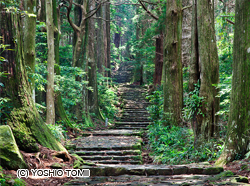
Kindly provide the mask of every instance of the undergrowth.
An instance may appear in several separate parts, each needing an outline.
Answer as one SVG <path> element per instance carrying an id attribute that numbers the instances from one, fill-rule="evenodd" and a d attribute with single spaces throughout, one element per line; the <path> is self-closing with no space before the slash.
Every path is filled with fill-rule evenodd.
<path id="1" fill-rule="evenodd" d="M 24 180 L 16 178 L 14 178 L 14 176 L 10 174 L 6 175 L 7 174 L 3 174 L 3 169 L 0 165 L 0 186 L 7 186 L 11 185 L 16 186 L 25 186 L 26 184 Z"/>
<path id="2" fill-rule="evenodd" d="M 165 118 L 168 116 L 171 118 L 171 114 L 163 114 L 163 93 L 162 88 L 160 88 L 155 91 L 149 96 L 147 98 L 151 104 L 147 109 L 150 114 L 150 119 L 152 124 L 148 126 L 148 135 L 149 143 L 151 150 L 151 154 L 154 158 L 154 161 L 158 163 L 169 164 L 185 164 L 197 162 L 209 161 L 217 159 L 221 153 L 223 147 L 222 144 L 214 139 L 212 139 L 198 147 L 194 148 L 194 139 L 193 130 L 187 127 L 179 126 L 171 126 L 171 119 Z"/>

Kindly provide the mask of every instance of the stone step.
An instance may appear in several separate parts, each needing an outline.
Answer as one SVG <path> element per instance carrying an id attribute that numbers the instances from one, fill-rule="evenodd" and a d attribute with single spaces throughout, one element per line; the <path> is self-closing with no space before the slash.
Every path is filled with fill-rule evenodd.
<path id="1" fill-rule="evenodd" d="M 151 122 L 115 122 L 115 125 L 150 125 Z"/>
<path id="2" fill-rule="evenodd" d="M 74 149 L 78 151 L 81 150 L 86 150 L 90 151 L 99 150 L 132 150 L 141 149 L 142 138 L 135 136 L 87 136 L 89 137 L 84 137 L 76 139 L 70 142 L 71 144 L 75 144 L 76 147 Z"/>
<path id="3" fill-rule="evenodd" d="M 131 160 L 142 161 L 142 156 L 138 155 L 138 156 L 129 155 L 123 156 L 96 156 L 92 155 L 94 156 L 79 156 L 84 160 L 98 161 L 101 160 L 115 160 L 124 161 Z"/>
<path id="4" fill-rule="evenodd" d="M 176 186 L 185 185 L 208 185 L 207 181 L 208 179 L 213 176 L 203 175 L 187 175 L 162 176 L 164 175 L 158 176 L 143 176 L 133 175 L 133 176 L 125 174 L 126 175 L 114 176 L 95 176 L 87 178 L 74 179 L 64 184 L 66 186 L 92 185 L 111 185 L 136 186 L 134 185 L 141 186 L 148 185 L 161 186 L 172 185 Z M 225 185 L 234 185 L 235 183 L 228 181 L 225 182 L 224 179 Z"/>
<path id="5" fill-rule="evenodd" d="M 139 131 L 131 130 L 120 130 L 114 129 L 111 129 L 107 130 L 102 130 L 87 132 L 85 132 L 81 135 L 84 136 L 140 136 L 143 134 Z"/>
<path id="6" fill-rule="evenodd" d="M 138 130 L 143 129 L 147 129 L 147 125 L 143 126 L 141 125 L 137 126 L 139 125 L 120 125 L 115 127 L 120 129 L 125 128 L 130 128 L 132 130 Z"/>
<path id="7" fill-rule="evenodd" d="M 127 164 L 138 165 L 142 164 L 142 161 L 137 161 L 133 160 L 125 161 L 111 160 L 101 160 L 99 161 L 92 161 L 93 163 L 100 164 L 116 164 L 114 165 L 121 164 Z"/>
<path id="8" fill-rule="evenodd" d="M 149 122 L 149 119 L 145 119 L 135 118 L 122 118 L 118 121 L 125 122 Z"/>
<path id="9" fill-rule="evenodd" d="M 147 127 L 126 127 L 120 126 L 115 128 L 120 129 L 128 129 L 141 130 L 147 130 Z"/>
<path id="10" fill-rule="evenodd" d="M 82 169 L 90 169 L 91 176 L 117 176 L 126 174 L 133 175 L 148 175 L 146 176 L 155 175 L 181 175 L 190 174 L 209 175 L 213 175 L 218 174 L 224 171 L 223 167 L 213 167 L 209 165 L 189 164 L 191 165 L 174 165 L 170 166 L 166 165 L 115 165 L 108 164 L 110 165 L 101 165 L 100 165 L 96 167 L 88 166 L 85 165 L 80 167 Z M 102 164 L 106 164 L 110 161 L 103 161 L 102 160 Z M 113 164 L 116 162 L 119 164 L 119 161 L 115 161 L 113 159 Z M 99 163 L 101 162 L 100 160 Z"/>
<path id="11" fill-rule="evenodd" d="M 124 109 L 123 113 L 125 114 L 125 113 L 130 114 L 134 115 L 132 114 L 137 114 L 141 113 L 144 114 L 148 114 L 148 111 L 144 109 L 143 110 L 133 109 L 135 110 L 128 109 Z"/>
<path id="12" fill-rule="evenodd" d="M 74 153 L 80 156 L 84 156 L 82 155 L 86 156 L 99 155 L 114 155 L 118 156 L 131 155 L 141 155 L 141 151 L 139 150 L 123 150 L 119 151 L 75 151 Z"/>

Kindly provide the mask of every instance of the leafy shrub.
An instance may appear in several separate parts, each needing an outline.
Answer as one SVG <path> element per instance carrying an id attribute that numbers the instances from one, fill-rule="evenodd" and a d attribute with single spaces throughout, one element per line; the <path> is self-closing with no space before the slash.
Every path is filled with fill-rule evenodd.
<path id="1" fill-rule="evenodd" d="M 190 121 L 193 117 L 195 113 L 199 114 L 204 115 L 201 111 L 201 109 L 200 108 L 204 99 L 204 97 L 200 97 L 199 94 L 200 87 L 199 80 L 197 84 L 194 84 L 194 90 L 189 93 L 187 97 L 184 97 L 184 101 L 185 107 L 184 107 L 182 112 L 183 114 L 183 119 L 186 121 Z"/>
<path id="2" fill-rule="evenodd" d="M 118 105 L 118 100 L 117 91 L 115 91 L 115 86 L 110 83 L 110 79 L 105 77 L 104 77 L 98 73 L 97 79 L 98 81 L 98 88 L 99 104 L 101 111 L 102 111 L 105 118 L 113 119 L 117 116 L 115 116 L 118 112 L 118 108 L 114 105 Z M 107 81 L 109 81 L 110 86 L 108 88 L 107 85 Z"/>
<path id="3" fill-rule="evenodd" d="M 152 154 L 154 157 L 154 161 L 159 162 L 166 164 L 185 164 L 194 162 L 207 161 L 214 160 L 219 157 L 222 149 L 222 145 L 215 141 L 211 141 L 201 146 L 194 149 L 194 137 L 193 133 L 191 129 L 185 127 L 169 126 L 164 126 L 160 124 L 153 124 L 149 126 L 149 135 L 148 133 L 149 143 L 151 148 Z"/>
<path id="4" fill-rule="evenodd" d="M 61 141 L 65 139 L 64 135 L 66 135 L 66 131 L 64 130 L 63 129 L 61 124 L 54 124 L 56 125 L 51 124 L 47 124 L 47 125 L 51 131 L 52 133 L 58 141 Z"/>
<path id="5" fill-rule="evenodd" d="M 9 175 L 3 174 L 3 169 L 0 165 L 0 186 L 7 186 L 11 185 L 16 186 L 25 186 L 26 184 L 24 180 L 16 178 L 14 179 L 12 175 Z"/>

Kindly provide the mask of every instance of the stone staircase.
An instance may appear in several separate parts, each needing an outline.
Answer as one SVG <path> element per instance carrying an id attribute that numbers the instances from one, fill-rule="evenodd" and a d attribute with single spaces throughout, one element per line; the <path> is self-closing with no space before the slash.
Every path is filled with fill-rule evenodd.
<path id="1" fill-rule="evenodd" d="M 147 103 L 142 95 L 143 91 L 140 87 L 131 85 L 122 85 L 120 90 L 123 100 L 125 104 L 122 112 L 122 116 L 119 121 L 115 122 L 115 124 L 112 129 L 100 131 L 85 132 L 83 137 L 79 138 L 75 140 L 71 144 L 74 149 L 69 152 L 76 154 L 86 161 L 89 161 L 96 164 L 121 164 L 128 164 L 132 165 L 139 164 L 143 164 L 141 152 L 143 139 L 141 137 L 144 131 L 150 123 L 148 119 L 149 115 L 145 107 Z"/>
<path id="2" fill-rule="evenodd" d="M 164 165 L 144 164 L 142 155 L 143 141 L 147 127 L 150 123 L 148 118 L 149 114 L 146 109 L 148 103 L 143 96 L 144 90 L 139 86 L 125 84 L 130 81 L 131 71 L 124 73 L 126 67 L 124 66 L 118 73 L 116 80 L 121 83 L 119 89 L 124 105 L 120 119 L 114 125 L 111 129 L 86 132 L 82 136 L 72 141 L 67 146 L 71 154 L 76 154 L 86 161 L 94 163 L 96 165 L 82 165 L 80 169 L 90 169 L 91 178 L 81 178 L 72 180 L 64 185 L 150 185 L 209 185 L 209 179 L 223 171 L 223 167 L 213 167 L 208 163 L 168 166 L 170 165 Z"/>

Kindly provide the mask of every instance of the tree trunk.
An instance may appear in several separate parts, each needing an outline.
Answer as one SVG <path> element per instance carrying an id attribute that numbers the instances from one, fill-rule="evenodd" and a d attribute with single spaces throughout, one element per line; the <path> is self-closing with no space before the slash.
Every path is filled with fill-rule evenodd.
<path id="1" fill-rule="evenodd" d="M 88 21 L 88 58 L 88 79 L 89 83 L 88 86 L 92 88 L 92 90 L 88 90 L 88 104 L 90 113 L 94 113 L 97 118 L 102 119 L 103 119 L 101 114 L 100 113 L 98 99 L 97 79 L 96 67 L 97 65 L 95 57 L 95 20 L 92 18 L 91 17 Z M 95 8 L 95 7 L 94 3 L 93 3 L 89 5 L 89 11 L 93 11 Z"/>
<path id="2" fill-rule="evenodd" d="M 164 93 L 164 111 L 167 115 L 165 116 L 167 120 L 170 120 L 172 125 L 180 125 L 181 121 L 181 117 L 183 102 L 183 94 L 182 59 L 182 49 L 181 51 L 182 41 L 182 0 L 177 1 L 167 0 L 166 23 L 166 30 L 164 40 L 164 56 L 163 69 L 164 77 L 163 81 L 164 81 L 163 87 Z M 167 126 L 171 123 L 166 123 Z"/>
<path id="3" fill-rule="evenodd" d="M 98 17 L 97 22 L 98 27 L 97 30 L 97 64 L 98 72 L 103 75 L 104 75 L 104 70 L 103 66 L 105 66 L 104 51 L 104 33 L 103 24 L 103 20 L 101 19 L 103 15 L 103 8 L 100 8 L 96 13 L 97 19 Z"/>
<path id="4" fill-rule="evenodd" d="M 55 54 L 55 62 L 57 65 L 55 68 L 55 73 L 58 75 L 60 75 L 60 71 L 59 64 L 60 66 L 59 57 L 59 51 L 60 33 L 60 25 L 59 14 L 59 10 L 57 9 L 57 5 L 56 1 L 53 1 L 53 22 L 55 27 L 54 38 L 55 46 L 54 44 Z M 55 92 L 55 119 L 58 121 L 62 120 L 66 127 L 72 127 L 71 123 L 68 118 L 64 108 L 63 106 L 62 99 L 60 91 L 56 91 L 58 92 Z"/>
<path id="5" fill-rule="evenodd" d="M 35 103 L 35 80 L 33 75 L 35 72 L 35 44 L 36 24 L 36 0 L 25 0 L 24 3 L 25 11 L 27 11 L 27 14 L 25 15 L 24 22 L 24 30 L 25 28 L 24 35 L 24 48 L 25 54 L 24 52 L 24 57 L 26 64 L 29 68 L 28 72 L 30 75 L 29 77 L 31 86 L 32 96 L 32 97 Z"/>
<path id="6" fill-rule="evenodd" d="M 46 18 L 47 34 L 48 54 L 47 70 L 48 72 L 47 79 L 48 85 L 47 83 L 46 102 L 47 111 L 46 116 L 46 123 L 49 124 L 54 124 L 55 122 L 55 116 L 54 97 L 54 68 L 55 60 L 54 41 L 54 26 L 52 12 L 53 11 L 52 4 L 52 0 L 46 0 Z"/>
<path id="7" fill-rule="evenodd" d="M 0 3 L 0 26 L 1 36 L 4 38 L 0 40 L 0 43 L 4 45 L 8 44 L 10 45 L 8 48 L 13 50 L 6 50 L 2 52 L 3 49 L 0 49 L 1 56 L 3 56 L 6 60 L 1 64 L 2 70 L 8 73 L 8 77 L 0 77 L 5 87 L 1 89 L 1 93 L 10 99 L 9 105 L 10 104 L 8 117 L 7 124 L 11 126 L 13 132 L 17 143 L 22 150 L 29 152 L 33 152 L 38 150 L 36 143 L 37 142 L 46 147 L 56 150 L 61 151 L 61 150 L 66 151 L 66 150 L 55 138 L 43 121 L 38 112 L 33 101 L 31 91 L 30 85 L 28 81 L 27 72 L 25 66 L 24 56 L 23 49 L 23 40 L 21 31 L 23 27 L 21 24 L 21 14 L 6 13 L 3 8 L 4 8 Z"/>
<path id="8" fill-rule="evenodd" d="M 106 21 L 107 19 L 106 25 L 106 29 L 107 45 L 107 67 L 108 71 L 107 73 L 107 77 L 111 77 L 111 61 L 110 56 L 111 58 L 111 51 L 110 53 L 111 48 L 110 43 L 110 2 L 109 4 L 110 0 L 107 0 L 106 7 Z"/>
<path id="9" fill-rule="evenodd" d="M 203 140 L 207 141 L 211 137 L 215 136 L 218 131 L 218 125 L 217 127 L 218 118 L 215 114 L 219 109 L 219 98 L 217 97 L 218 93 L 218 89 L 213 85 L 217 85 L 219 82 L 219 63 L 216 42 L 214 24 L 214 1 L 197 1 L 197 16 L 195 17 L 194 24 L 197 22 L 197 30 L 193 32 L 192 38 L 198 36 L 197 40 L 193 38 L 193 42 L 192 53 L 192 60 L 197 62 L 199 64 L 192 62 L 193 67 L 197 70 L 191 74 L 193 78 L 200 77 L 200 91 L 199 96 L 204 97 L 204 101 L 202 103 L 201 110 L 202 114 L 197 114 L 195 121 L 197 118 L 197 124 L 193 125 L 194 127 L 195 138 L 202 143 Z M 193 79 L 194 83 L 197 79 Z M 199 68 L 200 70 L 200 75 L 199 72 Z M 198 49 L 198 51 L 194 51 Z"/>
<path id="10" fill-rule="evenodd" d="M 249 151 L 249 146 L 250 138 L 249 133 L 250 125 L 249 127 L 250 113 L 250 75 L 249 77 L 250 71 L 250 26 L 249 28 L 250 22 L 249 18 L 250 2 L 247 0 L 236 0 L 235 28 L 233 52 L 233 67 L 232 86 L 232 90 L 231 94 L 229 119 L 228 123 L 227 134 L 225 145 L 222 154 L 215 164 L 225 164 L 234 160 L 238 158 L 244 158 L 245 153 Z"/>
<path id="11" fill-rule="evenodd" d="M 154 81 L 154 86 L 156 87 L 157 85 L 161 85 L 162 74 L 163 62 L 163 35 L 161 35 L 157 38 L 156 39 L 156 47 L 155 60 L 155 64 Z"/>
<path id="12" fill-rule="evenodd" d="M 45 1 L 47 0 L 38 0 L 38 7 L 37 16 L 37 20 L 39 20 L 41 22 L 46 22 L 46 5 Z"/>
<path id="13" fill-rule="evenodd" d="M 197 84 L 198 80 L 199 78 L 200 80 L 200 73 L 199 54 L 199 47 L 198 39 L 197 20 L 197 0 L 193 0 L 192 15 L 192 31 L 191 36 L 192 34 L 191 41 L 191 56 L 189 74 L 189 90 L 190 92 L 194 90 L 194 84 Z"/>

